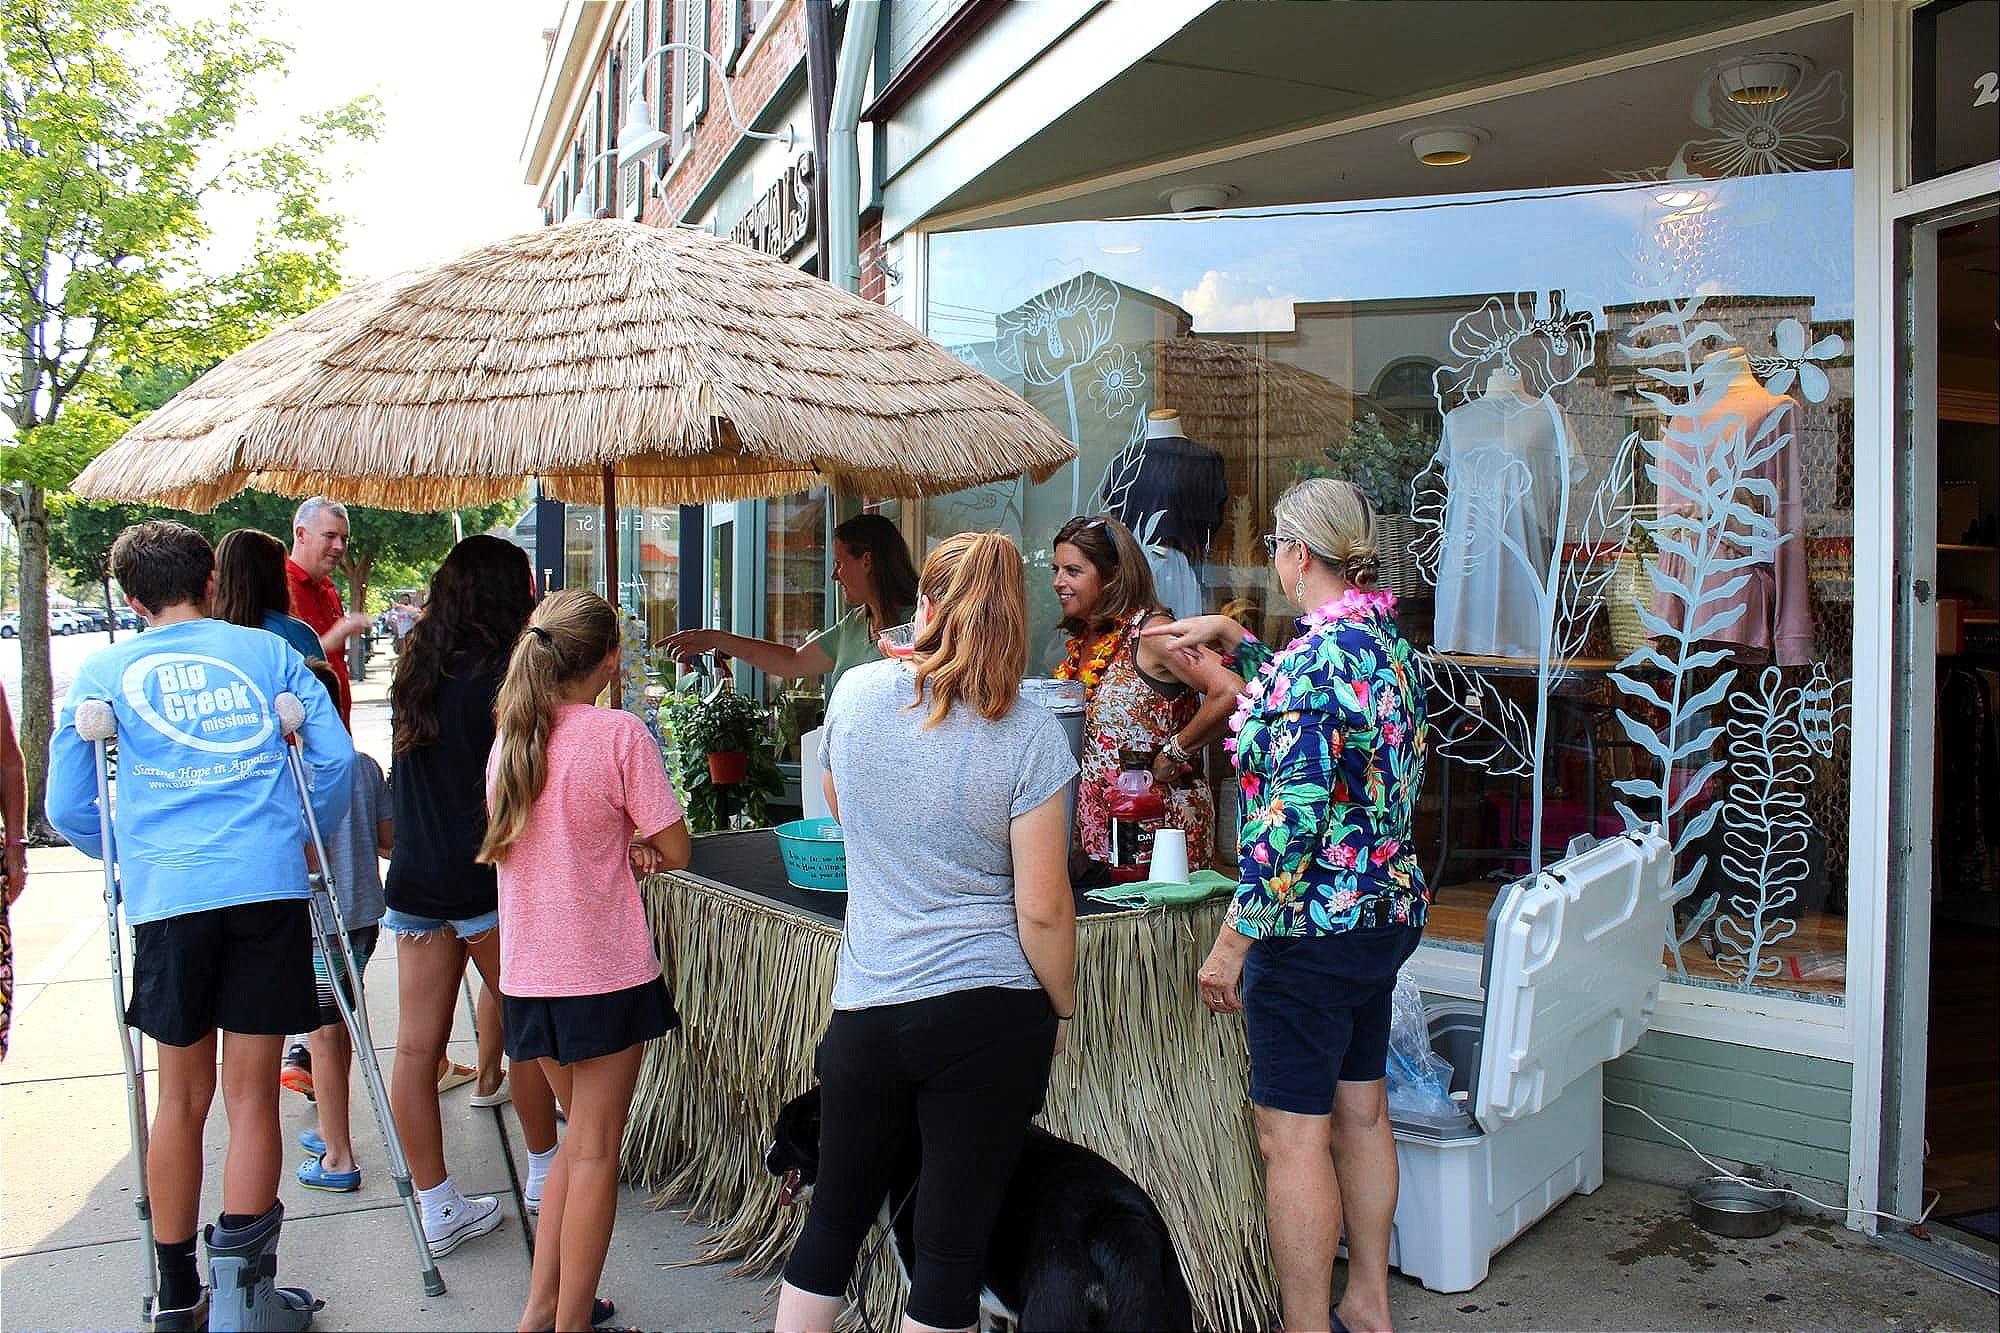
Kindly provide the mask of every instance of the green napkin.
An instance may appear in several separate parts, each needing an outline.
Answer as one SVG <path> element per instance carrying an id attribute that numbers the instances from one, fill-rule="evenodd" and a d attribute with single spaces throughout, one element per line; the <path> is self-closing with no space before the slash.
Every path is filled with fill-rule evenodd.
<path id="1" fill-rule="evenodd" d="M 1195 904 L 1214 897 L 1233 893 L 1237 887 L 1236 881 L 1215 871 L 1204 869 L 1193 873 L 1187 883 L 1150 880 L 1123 884 L 1109 884 L 1087 890 L 1085 896 L 1094 901 L 1124 907 L 1159 907 Z"/>

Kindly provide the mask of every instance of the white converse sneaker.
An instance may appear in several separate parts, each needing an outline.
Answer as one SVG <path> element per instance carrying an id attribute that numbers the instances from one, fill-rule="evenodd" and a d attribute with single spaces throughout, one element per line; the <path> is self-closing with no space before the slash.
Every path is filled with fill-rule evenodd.
<path id="1" fill-rule="evenodd" d="M 503 1219 L 498 1199 L 491 1196 L 475 1196 L 447 1205 L 432 1214 L 427 1211 L 424 1220 L 424 1232 L 429 1251 L 434 1258 L 441 1258 L 449 1254 L 465 1241 L 488 1233 L 498 1228 Z"/>
<path id="2" fill-rule="evenodd" d="M 523 1203 L 527 1212 L 532 1215 L 538 1215 L 541 1207 L 544 1182 L 531 1181 L 523 1183 Z"/>

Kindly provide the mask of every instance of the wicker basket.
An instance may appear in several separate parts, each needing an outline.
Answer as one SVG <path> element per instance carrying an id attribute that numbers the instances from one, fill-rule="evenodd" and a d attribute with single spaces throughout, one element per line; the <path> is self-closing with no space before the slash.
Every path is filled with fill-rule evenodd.
<path id="1" fill-rule="evenodd" d="M 1414 552 L 1418 536 L 1416 521 L 1409 515 L 1378 515 L 1376 519 L 1378 562 L 1377 587 L 1398 597 L 1428 596 L 1431 590 L 1420 572 Z"/>
<path id="2" fill-rule="evenodd" d="M 1603 597 L 1612 656 L 1622 659 L 1645 643 L 1647 634 L 1639 613 L 1641 608 L 1651 611 L 1653 592 L 1652 581 L 1643 556 L 1629 551 L 1618 556 L 1616 568 L 1604 586 Z"/>

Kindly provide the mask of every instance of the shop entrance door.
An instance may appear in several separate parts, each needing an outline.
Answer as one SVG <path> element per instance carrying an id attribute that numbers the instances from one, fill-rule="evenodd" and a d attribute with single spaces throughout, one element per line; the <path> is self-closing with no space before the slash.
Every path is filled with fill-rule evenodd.
<path id="1" fill-rule="evenodd" d="M 1900 811 L 1908 854 L 1892 888 L 1892 1102 L 1886 1119 L 1890 1210 L 1909 1218 L 1930 1210 L 1913 1240 L 1925 1260 L 1993 1290 L 2000 1247 L 2000 884 L 2000 320 L 2000 220 L 1991 199 L 1910 228 L 1905 311 L 1909 414 L 1902 436 L 1903 561 L 1909 594 L 1899 654 L 1911 708 L 1900 730 Z"/>

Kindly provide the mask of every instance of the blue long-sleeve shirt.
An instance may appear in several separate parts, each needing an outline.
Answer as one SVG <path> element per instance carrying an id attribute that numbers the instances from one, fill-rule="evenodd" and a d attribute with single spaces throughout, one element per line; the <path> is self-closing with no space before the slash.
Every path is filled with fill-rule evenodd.
<path id="1" fill-rule="evenodd" d="M 51 743 L 47 812 L 52 823 L 76 847 L 92 856 L 103 856 L 92 746 L 76 732 L 76 707 L 91 698 L 110 702 L 117 720 L 118 751 L 113 828 L 127 920 L 138 923 L 253 902 L 307 897 L 304 816 L 284 755 L 274 700 L 283 691 L 299 697 L 306 712 L 300 733 L 316 817 L 329 836 L 347 809 L 355 750 L 334 706 L 297 651 L 273 634 L 207 618 L 164 626 L 101 649 L 84 661 L 62 706 Z"/>

